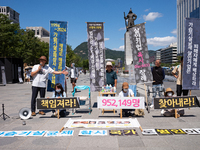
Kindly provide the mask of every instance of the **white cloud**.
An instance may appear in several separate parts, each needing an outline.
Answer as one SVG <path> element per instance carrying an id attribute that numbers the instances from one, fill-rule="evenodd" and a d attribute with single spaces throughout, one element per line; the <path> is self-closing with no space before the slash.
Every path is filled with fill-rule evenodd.
<path id="1" fill-rule="evenodd" d="M 118 48 L 114 48 L 111 50 L 123 51 L 124 51 L 124 46 L 125 45 L 121 46 Z"/>
<path id="2" fill-rule="evenodd" d="M 157 18 L 162 17 L 162 14 L 157 12 L 151 12 L 147 15 L 143 15 L 143 19 L 146 21 L 153 21 Z"/>
<path id="3" fill-rule="evenodd" d="M 151 8 L 147 9 L 146 8 L 145 12 L 149 11 L 150 9 Z"/>
<path id="4" fill-rule="evenodd" d="M 110 39 L 108 38 L 104 38 L 104 41 L 108 41 Z"/>
<path id="5" fill-rule="evenodd" d="M 152 45 L 156 47 L 157 46 L 167 46 L 171 44 L 172 43 L 176 42 L 177 40 L 177 38 L 173 36 L 168 36 L 164 37 L 159 37 L 149 38 L 147 39 L 147 43 L 148 45 Z"/>
<path id="6" fill-rule="evenodd" d="M 177 29 L 175 29 L 170 33 L 177 35 Z"/>
<path id="7" fill-rule="evenodd" d="M 122 28 L 120 28 L 119 31 L 124 30 L 126 30 L 126 27 Z"/>

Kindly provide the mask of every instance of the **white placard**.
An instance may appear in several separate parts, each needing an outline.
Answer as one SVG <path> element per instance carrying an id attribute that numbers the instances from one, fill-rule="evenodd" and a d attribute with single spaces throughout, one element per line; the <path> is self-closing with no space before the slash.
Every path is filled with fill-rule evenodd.
<path id="1" fill-rule="evenodd" d="M 156 133 L 155 129 L 143 129 L 143 130 L 142 134 L 145 135 L 157 135 L 157 131 Z"/>
<path id="2" fill-rule="evenodd" d="M 80 130 L 79 133 L 80 136 L 106 136 L 107 134 L 107 130 Z"/>
<path id="3" fill-rule="evenodd" d="M 182 128 L 182 130 L 188 134 L 193 135 L 200 134 L 200 132 L 197 131 L 191 128 Z"/>
<path id="4" fill-rule="evenodd" d="M 98 104 L 98 108 L 107 109 L 145 109 L 144 102 L 144 97 L 106 97 L 98 96 L 97 99 Z"/>

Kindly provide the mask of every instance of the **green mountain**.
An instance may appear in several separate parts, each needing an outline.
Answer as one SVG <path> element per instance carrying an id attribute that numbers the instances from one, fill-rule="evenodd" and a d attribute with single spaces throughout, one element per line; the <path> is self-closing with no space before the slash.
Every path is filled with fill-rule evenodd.
<path id="1" fill-rule="evenodd" d="M 87 42 L 83 42 L 74 49 L 74 53 L 78 55 L 83 59 L 88 59 L 88 51 Z M 105 51 L 106 59 L 110 58 L 111 59 L 117 60 L 117 58 L 121 58 L 122 62 L 124 62 L 124 51 L 120 51 L 112 50 L 108 48 L 107 47 Z M 152 50 L 149 50 L 149 57 L 156 56 L 156 51 Z"/>
<path id="2" fill-rule="evenodd" d="M 88 59 L 88 51 L 87 42 L 83 42 L 74 49 L 74 53 L 78 55 L 83 59 Z M 120 51 L 112 50 L 108 48 L 107 47 L 105 51 L 106 59 L 108 58 L 112 59 L 117 60 L 117 58 L 121 58 L 122 62 L 124 61 L 124 51 Z"/>

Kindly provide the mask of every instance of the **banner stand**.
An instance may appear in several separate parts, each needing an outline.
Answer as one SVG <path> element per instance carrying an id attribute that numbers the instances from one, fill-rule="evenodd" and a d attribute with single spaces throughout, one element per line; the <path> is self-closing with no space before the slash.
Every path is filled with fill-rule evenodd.
<path id="1" fill-rule="evenodd" d="M 148 113 L 150 113 L 150 109 L 148 103 L 147 97 L 146 84 L 144 82 L 145 95 L 147 108 Z"/>

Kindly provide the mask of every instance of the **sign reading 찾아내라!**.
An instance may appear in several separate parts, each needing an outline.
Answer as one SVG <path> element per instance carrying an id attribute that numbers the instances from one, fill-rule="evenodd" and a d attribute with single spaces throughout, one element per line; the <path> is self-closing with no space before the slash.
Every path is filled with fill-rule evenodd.
<path id="1" fill-rule="evenodd" d="M 87 22 L 87 26 L 88 44 L 88 54 L 89 62 L 90 80 L 90 87 L 91 91 L 100 91 L 101 89 L 105 84 L 106 79 L 105 72 L 105 57 L 104 38 L 104 29 L 103 22 Z"/>
<path id="2" fill-rule="evenodd" d="M 114 109 L 145 109 L 144 104 L 144 97 L 102 97 L 98 96 L 97 98 L 98 104 L 98 108 L 102 108 L 105 109 L 103 108 Z"/>
<path id="3" fill-rule="evenodd" d="M 50 21 L 50 37 L 49 56 L 49 65 L 53 70 L 57 71 L 61 71 L 65 69 L 66 63 L 66 54 L 67 28 L 67 22 L 61 21 Z M 49 74 L 48 78 L 48 82 L 47 91 L 54 91 L 55 84 L 58 83 L 62 84 L 62 86 L 65 90 L 65 75 L 61 74 L 62 75 Z"/>
<path id="4" fill-rule="evenodd" d="M 69 98 L 37 98 L 37 109 L 57 109 L 72 108 L 79 108 L 79 103 L 77 97 L 73 97 Z"/>
<path id="5" fill-rule="evenodd" d="M 154 98 L 154 109 L 158 109 L 173 108 L 182 108 L 195 107 L 199 107 L 199 102 L 196 96 L 189 96 L 185 97 L 170 97 L 158 98 Z"/>

